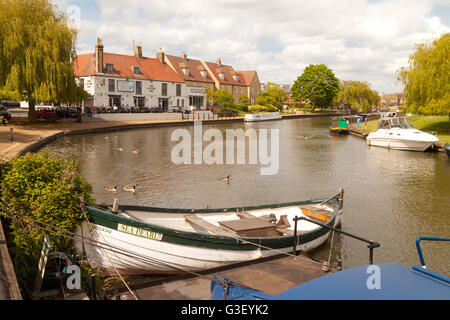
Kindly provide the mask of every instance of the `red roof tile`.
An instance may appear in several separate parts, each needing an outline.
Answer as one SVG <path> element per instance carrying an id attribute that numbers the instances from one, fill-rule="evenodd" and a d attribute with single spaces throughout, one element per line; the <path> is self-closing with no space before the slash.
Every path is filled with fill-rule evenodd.
<path id="1" fill-rule="evenodd" d="M 203 66 L 200 60 L 192 59 L 190 58 L 184 59 L 180 57 L 168 55 L 165 55 L 169 61 L 180 77 L 181 77 L 186 81 L 196 81 L 201 82 L 214 83 L 214 81 L 208 73 L 206 73 L 206 78 L 201 75 L 200 70 L 207 70 Z M 180 70 L 184 67 L 189 67 L 189 75 L 184 74 L 183 70 Z"/>
<path id="2" fill-rule="evenodd" d="M 101 74 L 106 76 L 136 79 L 155 80 L 173 82 L 184 82 L 182 78 L 175 73 L 167 64 L 161 64 L 158 59 L 145 57 L 141 58 L 138 58 L 134 56 L 108 53 L 104 53 L 103 56 L 104 67 L 107 64 L 112 64 L 114 69 L 113 73 L 107 73 Z M 77 60 L 74 64 L 74 71 L 76 76 L 98 75 L 95 69 L 95 61 L 94 54 L 77 55 Z M 140 67 L 140 74 L 134 74 L 134 70 L 133 67 Z"/>
<path id="3" fill-rule="evenodd" d="M 205 62 L 205 63 L 210 71 L 212 72 L 214 76 L 220 84 L 231 85 L 238 85 L 245 86 L 244 78 L 242 74 L 236 73 L 232 67 L 228 65 L 225 65 L 221 64 L 220 66 L 216 63 L 209 62 Z M 221 79 L 218 74 L 221 72 L 224 74 L 224 79 Z M 233 74 L 237 75 L 238 77 L 237 81 L 233 79 Z"/>

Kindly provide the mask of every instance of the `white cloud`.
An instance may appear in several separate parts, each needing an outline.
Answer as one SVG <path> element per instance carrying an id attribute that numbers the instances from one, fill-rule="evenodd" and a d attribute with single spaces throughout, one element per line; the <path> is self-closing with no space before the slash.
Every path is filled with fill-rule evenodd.
<path id="1" fill-rule="evenodd" d="M 79 31 L 78 52 L 92 52 L 97 36 L 102 36 L 106 51 L 132 54 L 132 39 L 142 42 L 144 55 L 153 57 L 161 46 L 169 54 L 179 55 L 183 50 L 192 57 L 213 61 L 220 57 L 223 63 L 230 64 L 239 69 L 256 69 L 261 80 L 290 83 L 296 79 L 309 64 L 323 63 L 329 66 L 341 80 L 365 80 L 371 83 L 373 88 L 381 92 L 390 92 L 401 89 L 395 85 L 396 70 L 406 64 L 415 44 L 433 38 L 450 31 L 449 22 L 432 13 L 435 5 L 444 6 L 450 11 L 448 2 L 422 0 L 414 1 L 400 0 L 371 2 L 364 0 L 327 1 L 323 0 L 306 1 L 290 0 L 183 0 L 147 1 L 129 0 L 125 2 L 117 0 L 95 0 L 102 16 L 88 21 L 82 11 L 82 25 Z M 79 4 L 84 6 L 92 0 L 75 1 L 56 0 L 63 9 L 69 4 Z"/>

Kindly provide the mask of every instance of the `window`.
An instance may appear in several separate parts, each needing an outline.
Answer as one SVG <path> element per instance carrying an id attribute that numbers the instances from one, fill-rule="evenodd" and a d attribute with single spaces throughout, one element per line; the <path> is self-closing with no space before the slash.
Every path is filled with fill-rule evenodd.
<path id="1" fill-rule="evenodd" d="M 237 75 L 233 75 L 233 79 L 236 81 L 238 81 L 238 76 Z"/>
<path id="2" fill-rule="evenodd" d="M 224 80 L 224 73 L 220 73 L 218 74 L 221 79 Z"/>
<path id="3" fill-rule="evenodd" d="M 141 74 L 140 69 L 140 68 L 135 66 L 134 68 L 133 66 L 134 71 L 133 69 L 134 74 Z"/>
<path id="4" fill-rule="evenodd" d="M 113 79 L 109 79 L 108 82 L 109 92 L 115 92 L 115 80 Z"/>
<path id="5" fill-rule="evenodd" d="M 163 96 L 167 96 L 167 83 L 162 83 L 161 91 L 161 95 Z"/>
<path id="6" fill-rule="evenodd" d="M 206 71 L 205 70 L 201 70 L 200 72 L 203 78 L 206 78 Z"/>
<path id="7" fill-rule="evenodd" d="M 181 84 L 176 84 L 176 96 L 181 96 Z"/>
<path id="8" fill-rule="evenodd" d="M 185 75 L 188 76 L 189 74 L 189 69 L 187 68 L 183 68 L 182 70 Z"/>
<path id="9" fill-rule="evenodd" d="M 141 95 L 142 93 L 142 82 L 140 81 L 136 81 L 136 94 Z"/>
<path id="10" fill-rule="evenodd" d="M 112 73 L 114 70 L 113 64 L 107 63 L 106 64 L 106 72 L 108 73 Z"/>
<path id="11" fill-rule="evenodd" d="M 81 89 L 84 89 L 84 78 L 80 78 L 79 85 Z"/>

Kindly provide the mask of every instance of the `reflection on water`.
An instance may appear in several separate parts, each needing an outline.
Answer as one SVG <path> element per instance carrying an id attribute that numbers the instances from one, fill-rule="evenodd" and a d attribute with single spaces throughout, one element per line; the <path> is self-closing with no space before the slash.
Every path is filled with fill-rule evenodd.
<path id="1" fill-rule="evenodd" d="M 111 185 L 137 184 L 137 194 L 120 192 L 120 203 L 166 207 L 195 208 L 244 206 L 328 197 L 336 193 L 339 187 L 345 188 L 343 229 L 361 236 L 381 243 L 381 248 L 375 249 L 375 263 L 396 262 L 410 266 L 419 262 L 415 249 L 415 239 L 419 236 L 450 237 L 450 162 L 444 154 L 421 153 L 392 150 L 368 146 L 362 138 L 351 136 L 333 136 L 328 133 L 330 118 L 289 120 L 248 124 L 232 123 L 203 126 L 203 132 L 209 128 L 221 129 L 225 137 L 225 129 L 250 128 L 280 129 L 280 165 L 278 173 L 272 176 L 261 176 L 259 165 L 174 165 L 170 159 L 171 150 L 178 142 L 171 142 L 171 133 L 178 127 L 166 127 L 66 137 L 52 143 L 49 147 L 53 152 L 67 157 L 71 154 L 80 161 L 84 175 L 93 184 L 94 196 L 99 203 L 112 203 L 113 195 L 106 193 L 103 187 Z M 333 258 L 341 257 L 345 268 L 368 263 L 369 253 L 366 244 L 336 234 Z M 438 245 L 424 243 L 424 255 L 428 266 L 435 271 L 450 274 L 450 245 L 443 243 Z M 324 245 L 313 254 L 320 259 L 328 259 L 329 245 Z M 231 174 L 231 183 L 222 182 L 217 178 Z M 188 130 L 193 134 L 193 126 L 188 126 Z"/>

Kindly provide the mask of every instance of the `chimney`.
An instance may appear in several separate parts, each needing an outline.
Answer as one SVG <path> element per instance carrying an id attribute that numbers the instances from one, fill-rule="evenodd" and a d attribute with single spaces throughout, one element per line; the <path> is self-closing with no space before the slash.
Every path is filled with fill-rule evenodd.
<path id="1" fill-rule="evenodd" d="M 221 61 L 221 60 L 219 57 L 216 62 L 216 63 L 218 66 L 222 66 Z"/>
<path id="2" fill-rule="evenodd" d="M 97 73 L 104 73 L 103 68 L 103 49 L 102 40 L 101 38 L 97 38 L 97 43 L 95 47 L 95 69 Z"/>
<path id="3" fill-rule="evenodd" d="M 141 58 L 143 57 L 142 52 L 142 46 L 140 42 L 139 42 L 135 48 L 135 55 L 137 58 Z"/>
<path id="4" fill-rule="evenodd" d="M 165 64 L 165 55 L 163 51 L 162 52 L 162 48 L 160 48 L 160 49 L 156 56 L 159 61 L 161 64 Z"/>
<path id="5" fill-rule="evenodd" d="M 185 60 L 187 60 L 187 56 L 185 52 L 184 51 L 181 53 L 181 57 Z"/>

